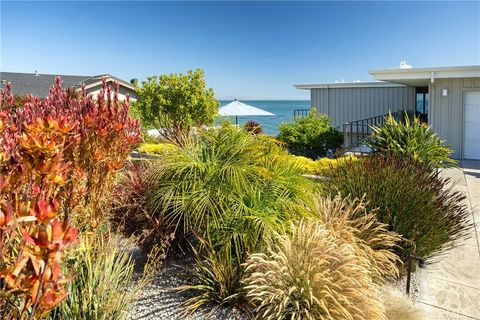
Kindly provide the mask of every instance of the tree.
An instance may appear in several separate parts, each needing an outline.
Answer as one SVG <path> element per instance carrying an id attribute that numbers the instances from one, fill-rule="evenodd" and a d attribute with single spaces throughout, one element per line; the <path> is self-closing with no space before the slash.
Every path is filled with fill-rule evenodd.
<path id="1" fill-rule="evenodd" d="M 173 142 L 182 145 L 185 138 L 190 134 L 192 127 L 213 124 L 219 105 L 218 101 L 214 97 L 214 91 L 210 88 L 206 88 L 206 84 L 204 78 L 204 73 L 200 68 L 194 71 L 190 70 L 185 74 L 174 74 L 148 77 L 137 89 L 137 95 L 138 99 L 134 105 L 134 114 L 140 117 L 144 126 L 158 129 L 160 135 Z"/>

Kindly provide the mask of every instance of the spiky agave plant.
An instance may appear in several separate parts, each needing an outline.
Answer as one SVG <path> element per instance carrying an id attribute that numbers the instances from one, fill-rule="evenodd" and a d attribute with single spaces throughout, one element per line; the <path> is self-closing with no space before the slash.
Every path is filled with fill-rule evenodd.
<path id="1" fill-rule="evenodd" d="M 297 226 L 292 225 L 290 234 L 281 236 L 277 243 L 271 243 L 266 254 L 260 253 L 252 254 L 246 263 L 246 271 L 247 275 L 244 281 L 247 297 L 254 306 L 258 319 L 272 320 L 289 319 L 385 319 L 383 304 L 379 296 L 379 288 L 373 280 L 370 261 L 360 252 L 361 248 L 337 235 L 319 221 L 308 221 L 302 220 Z"/>

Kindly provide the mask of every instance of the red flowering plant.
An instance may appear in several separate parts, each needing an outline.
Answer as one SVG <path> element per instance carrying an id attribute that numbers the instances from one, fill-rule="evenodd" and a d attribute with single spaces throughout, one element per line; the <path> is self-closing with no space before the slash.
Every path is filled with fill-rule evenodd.
<path id="1" fill-rule="evenodd" d="M 77 239 L 77 229 L 71 226 L 72 217 L 87 217 L 93 229 L 97 227 L 101 218 L 99 212 L 113 186 L 116 172 L 121 168 L 130 151 L 140 140 L 139 123 L 128 117 L 129 99 L 120 104 L 118 100 L 118 84 L 114 84 L 114 91 L 104 83 L 96 100 L 83 89 L 81 97 L 76 97 L 61 87 L 61 79 L 57 78 L 56 82 L 45 99 L 29 96 L 22 106 L 15 105 L 10 84 L 1 92 L 0 101 L 0 302 L 0 318 L 35 319 L 46 314 L 67 296 L 66 283 L 67 279 L 60 271 L 63 251 Z M 82 222 L 81 218 L 73 219 Z"/>

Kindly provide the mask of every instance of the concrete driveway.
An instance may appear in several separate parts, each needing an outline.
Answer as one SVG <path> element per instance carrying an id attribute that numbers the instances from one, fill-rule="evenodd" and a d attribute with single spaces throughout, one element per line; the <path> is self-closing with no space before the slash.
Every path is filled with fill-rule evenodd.
<path id="1" fill-rule="evenodd" d="M 419 270 L 417 274 L 419 281 L 419 295 L 417 301 L 417 306 L 423 313 L 425 319 L 480 319 L 480 200 L 480 161 L 464 160 L 459 164 L 461 168 L 444 170 L 444 174 L 451 178 L 452 182 L 456 183 L 455 188 L 467 194 L 467 204 L 471 210 L 471 219 L 476 229 L 471 231 L 470 238 L 464 241 L 462 245 L 450 251 L 443 256 L 440 261 L 423 270 Z"/>

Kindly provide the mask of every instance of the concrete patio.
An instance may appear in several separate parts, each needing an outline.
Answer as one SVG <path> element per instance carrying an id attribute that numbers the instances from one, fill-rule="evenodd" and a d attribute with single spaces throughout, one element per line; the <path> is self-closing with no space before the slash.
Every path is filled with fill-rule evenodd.
<path id="1" fill-rule="evenodd" d="M 471 231 L 471 237 L 460 246 L 450 251 L 437 263 L 417 272 L 417 277 L 420 283 L 419 294 L 417 301 L 417 306 L 422 312 L 425 319 L 480 319 L 480 210 L 480 161 L 463 160 L 459 169 L 448 169 L 443 172 L 451 178 L 452 182 L 456 183 L 455 188 L 467 194 L 467 204 L 471 210 L 471 219 L 476 228 Z"/>

